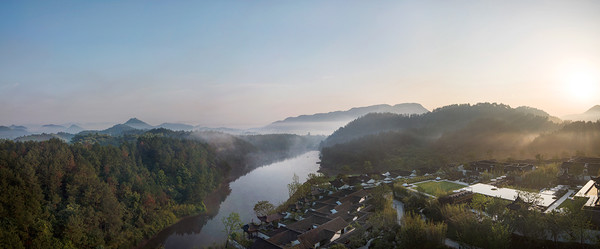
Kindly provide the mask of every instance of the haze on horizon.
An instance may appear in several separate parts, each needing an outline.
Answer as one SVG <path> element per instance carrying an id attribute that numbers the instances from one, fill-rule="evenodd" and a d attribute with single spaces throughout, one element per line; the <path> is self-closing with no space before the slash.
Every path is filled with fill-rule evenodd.
<path id="1" fill-rule="evenodd" d="M 153 124 L 177 122 L 210 126 L 260 126 L 287 117 L 378 104 L 419 103 L 429 109 L 457 103 L 498 102 L 516 107 L 523 105 L 539 108 L 557 116 L 583 112 L 600 101 L 600 1 L 387 1 L 375 2 L 347 1 L 206 1 L 193 3 L 148 1 L 1 1 L 0 9 L 0 125 L 81 122 L 123 122 L 132 116 Z"/>

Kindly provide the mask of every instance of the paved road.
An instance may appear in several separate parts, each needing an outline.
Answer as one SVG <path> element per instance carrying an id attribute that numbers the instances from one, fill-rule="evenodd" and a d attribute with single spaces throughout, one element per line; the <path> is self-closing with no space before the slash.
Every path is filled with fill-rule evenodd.
<path id="1" fill-rule="evenodd" d="M 559 199 L 550 205 L 546 211 L 545 212 L 545 213 L 549 213 L 550 212 L 556 208 L 566 200 L 569 196 L 575 192 L 574 190 L 569 190 L 568 192 Z"/>

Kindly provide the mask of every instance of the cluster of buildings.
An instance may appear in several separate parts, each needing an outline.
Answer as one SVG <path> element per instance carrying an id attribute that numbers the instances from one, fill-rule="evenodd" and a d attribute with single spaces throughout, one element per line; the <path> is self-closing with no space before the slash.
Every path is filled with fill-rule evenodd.
<path id="1" fill-rule="evenodd" d="M 462 175 L 461 181 L 466 182 L 478 182 L 482 173 L 491 172 L 502 172 L 503 174 L 510 175 L 511 177 L 507 179 L 501 179 L 505 181 L 510 180 L 514 180 L 512 176 L 515 175 L 529 171 L 535 170 L 535 167 L 532 161 L 526 160 L 510 163 L 504 163 L 498 162 L 494 160 L 482 160 L 480 161 L 476 161 L 470 162 L 467 166 L 463 165 L 459 165 L 457 169 Z"/>
<path id="2" fill-rule="evenodd" d="M 588 198 L 582 209 L 588 211 L 596 213 L 597 224 L 600 224 L 600 200 L 599 196 L 600 184 L 600 177 L 595 177 L 600 175 L 600 158 L 584 157 L 576 157 L 563 162 L 560 166 L 557 176 L 559 185 L 553 188 L 548 189 L 544 189 L 538 193 L 538 199 L 537 206 L 549 210 L 556 208 L 564 199 L 558 199 L 564 194 L 569 195 L 576 191 L 568 190 L 569 186 L 578 188 L 579 190 L 574 197 Z M 472 198 L 472 194 L 477 193 L 512 201 L 513 206 L 522 200 L 519 191 L 514 189 L 498 187 L 506 184 L 506 181 L 512 181 L 519 177 L 520 173 L 536 170 L 532 163 L 498 163 L 492 160 L 484 160 L 469 163 L 470 170 L 479 174 L 483 172 L 502 172 L 507 173 L 508 177 L 506 175 L 490 180 L 490 184 L 478 183 L 462 189 L 457 193 L 442 198 L 439 202 L 450 203 L 457 203 L 468 201 Z"/>
<path id="3" fill-rule="evenodd" d="M 600 201 L 599 197 L 600 185 L 600 158 L 582 157 L 578 157 L 565 162 L 561 165 L 559 171 L 559 181 L 572 184 L 586 182 L 575 195 L 574 197 L 587 198 L 587 200 L 583 207 L 583 209 L 592 213 L 594 219 L 600 225 Z"/>
<path id="4" fill-rule="evenodd" d="M 390 184 L 397 180 L 404 178 L 409 178 L 417 176 L 415 170 L 411 171 L 398 170 L 394 171 L 389 171 L 382 174 L 377 173 L 369 174 L 364 174 L 339 178 L 338 178 L 333 181 L 331 181 L 331 185 L 336 189 L 350 189 L 356 186 L 360 186 L 365 189 L 369 189 L 378 186 L 382 184 Z"/>
<path id="5" fill-rule="evenodd" d="M 257 249 L 296 248 L 300 249 L 317 248 L 347 242 L 358 227 L 367 228 L 366 220 L 371 214 L 372 206 L 367 203 L 371 196 L 369 191 L 364 189 L 356 190 L 352 187 L 340 189 L 346 184 L 336 188 L 332 181 L 331 190 L 314 187 L 309 195 L 288 206 L 286 212 L 259 217 L 260 224 L 249 223 L 242 228 L 249 239 L 254 239 L 254 244 L 248 248 Z"/>
<path id="6" fill-rule="evenodd" d="M 259 217 L 260 224 L 251 223 L 244 226 L 243 230 L 254 242 L 250 249 L 293 248 L 303 249 L 325 247 L 348 242 L 350 237 L 360 229 L 368 229 L 367 219 L 371 214 L 373 207 L 369 204 L 370 194 L 369 189 L 384 184 L 389 184 L 403 178 L 411 178 L 417 176 L 415 171 L 399 171 L 386 172 L 382 174 L 366 174 L 351 176 L 339 177 L 331 182 L 327 189 L 314 187 L 309 195 L 288 206 L 286 212 Z M 485 172 L 502 172 L 506 175 L 490 180 L 489 184 L 477 183 L 464 188 L 448 196 L 440 198 L 440 203 L 460 203 L 469 202 L 476 193 L 512 201 L 507 207 L 514 210 L 523 206 L 522 193 L 514 189 L 500 187 L 525 172 L 535 170 L 534 162 L 525 161 L 513 163 L 501 163 L 491 160 L 483 160 L 469 163 L 467 167 L 460 165 L 454 168 L 468 180 L 471 176 L 476 183 L 481 180 L 480 176 Z M 554 209 L 563 201 L 575 191 L 568 189 L 567 185 L 574 186 L 587 182 L 575 196 L 588 199 L 583 209 L 597 213 L 595 219 L 600 225 L 600 177 L 594 177 L 600 174 L 600 158 L 578 157 L 562 163 L 559 169 L 558 177 L 560 185 L 554 188 L 541 191 L 538 195 L 539 201 L 536 206 L 547 211 Z"/>
<path id="7" fill-rule="evenodd" d="M 578 185 L 583 182 L 590 181 L 594 177 L 600 175 L 600 158 L 582 157 L 576 157 L 562 163 L 559 168 L 558 179 L 561 184 Z"/>
<path id="8" fill-rule="evenodd" d="M 480 161 L 469 162 L 469 165 L 471 169 L 477 172 L 490 172 L 495 170 L 499 170 L 505 173 L 516 172 L 523 172 L 530 171 L 536 169 L 532 162 L 528 161 L 521 161 L 513 163 L 500 163 L 494 160 L 482 160 Z"/>

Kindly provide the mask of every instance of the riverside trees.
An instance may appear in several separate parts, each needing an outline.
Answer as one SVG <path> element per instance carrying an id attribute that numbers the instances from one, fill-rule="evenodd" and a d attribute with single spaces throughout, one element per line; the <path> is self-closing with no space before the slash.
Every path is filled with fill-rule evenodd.
<path id="1" fill-rule="evenodd" d="M 207 144 L 195 141 L 149 135 L 140 137 L 131 142 L 121 142 L 117 145 L 82 144 L 78 143 L 70 145 L 56 139 L 43 142 L 22 142 L 0 141 L 0 190 L 0 240 L 5 248 L 131 248 L 164 227 L 173 223 L 179 217 L 204 211 L 203 200 L 207 193 L 216 188 L 226 174 L 229 167 L 217 158 L 212 148 Z"/>

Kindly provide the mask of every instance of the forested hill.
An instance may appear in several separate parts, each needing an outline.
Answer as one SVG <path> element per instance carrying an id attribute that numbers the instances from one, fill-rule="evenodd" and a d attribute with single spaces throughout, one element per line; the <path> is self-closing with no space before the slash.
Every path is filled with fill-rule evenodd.
<path id="1" fill-rule="evenodd" d="M 445 106 L 424 114 L 418 115 L 402 115 L 387 113 L 372 113 L 351 122 L 336 131 L 323 142 L 323 146 L 327 147 L 335 144 L 347 142 L 360 137 L 367 135 L 390 131 L 409 132 L 416 132 L 423 136 L 435 138 L 439 137 L 443 134 L 464 128 L 476 120 L 480 121 L 485 119 L 496 120 L 506 123 L 516 130 L 531 132 L 536 132 L 557 129 L 557 125 L 549 121 L 549 115 L 535 115 L 528 112 L 522 107 L 514 109 L 507 105 L 491 103 L 480 103 L 475 105 L 466 104 Z"/>
<path id="2" fill-rule="evenodd" d="M 438 168 L 449 163 L 458 163 L 481 159 L 533 158 L 538 154 L 548 158 L 581 153 L 598 153 L 592 148 L 600 148 L 600 126 L 596 123 L 558 123 L 550 121 L 551 117 L 541 114 L 537 115 L 500 104 L 481 103 L 474 105 L 454 105 L 443 107 L 422 115 L 405 116 L 390 114 L 370 114 L 356 120 L 335 132 L 322 143 L 322 167 L 332 169 L 343 169 L 355 171 L 385 170 L 394 169 Z"/>
<path id="3" fill-rule="evenodd" d="M 140 134 L 117 137 L 99 134 L 86 134 L 75 137 L 71 145 L 57 139 L 41 142 L 26 142 L 0 141 L 0 224 L 0 239 L 3 248 L 131 248 L 183 216 L 201 213 L 205 208 L 203 202 L 204 197 L 227 179 L 231 172 L 240 171 L 240 167 L 245 167 L 245 156 L 266 149 L 239 138 L 233 138 L 233 146 L 223 151 L 214 144 L 197 138 L 186 132 L 174 132 L 164 129 L 156 129 Z M 289 139 L 277 137 L 265 141 Z"/>
<path id="4" fill-rule="evenodd" d="M 69 145 L 57 139 L 41 142 L 20 142 L 4 141 L 0 143 L 0 194 L 1 207 L 0 240 L 6 248 L 130 248 L 144 238 L 152 235 L 163 227 L 176 221 L 177 217 L 203 211 L 202 201 L 205 195 L 215 189 L 226 175 L 230 167 L 223 161 L 219 161 L 213 149 L 206 144 L 194 141 L 154 136 L 141 136 L 133 143 L 124 143 L 119 146 L 111 146 L 75 144 Z"/>

